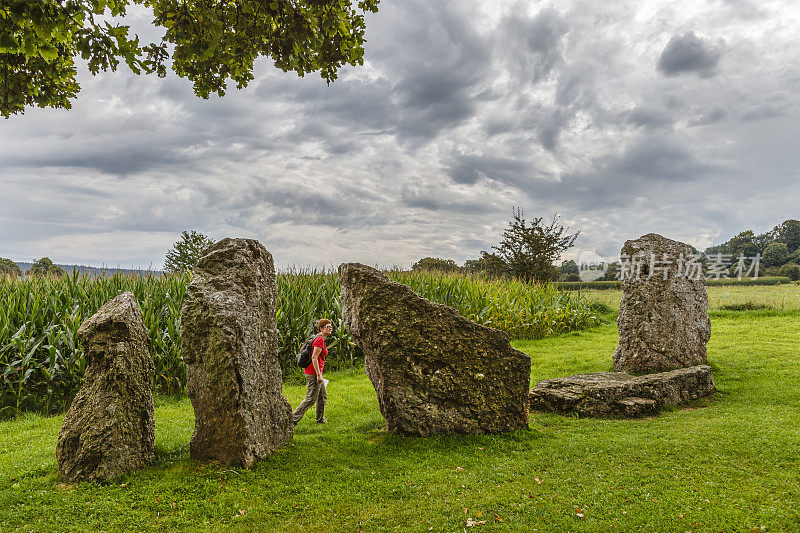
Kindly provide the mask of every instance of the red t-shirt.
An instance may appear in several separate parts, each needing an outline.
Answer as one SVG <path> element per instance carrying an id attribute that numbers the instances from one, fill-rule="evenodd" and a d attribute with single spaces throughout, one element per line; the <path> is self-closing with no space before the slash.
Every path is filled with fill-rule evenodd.
<path id="1" fill-rule="evenodd" d="M 322 348 L 318 358 L 320 373 L 320 375 L 323 371 L 325 363 L 325 358 L 328 352 L 327 348 L 324 341 L 324 336 L 320 335 L 314 339 L 312 346 L 312 356 L 315 347 Z M 316 373 L 312 362 L 305 370 L 304 373 L 308 375 L 316 375 Z"/>

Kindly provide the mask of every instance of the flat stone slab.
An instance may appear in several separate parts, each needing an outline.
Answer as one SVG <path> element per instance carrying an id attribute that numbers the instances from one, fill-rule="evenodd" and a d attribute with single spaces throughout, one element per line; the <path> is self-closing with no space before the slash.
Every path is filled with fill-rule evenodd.
<path id="1" fill-rule="evenodd" d="M 665 407 L 677 405 L 706 396 L 716 391 L 710 365 L 699 365 L 665 372 L 636 376 L 621 372 L 598 372 L 544 380 L 536 384 L 529 393 L 529 409 L 534 410 L 563 413 L 576 413 L 583 416 L 632 418 L 655 414 Z"/>

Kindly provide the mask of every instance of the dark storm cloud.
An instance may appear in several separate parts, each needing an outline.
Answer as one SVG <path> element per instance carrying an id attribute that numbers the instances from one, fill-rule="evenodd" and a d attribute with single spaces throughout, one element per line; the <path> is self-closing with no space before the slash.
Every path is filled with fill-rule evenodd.
<path id="1" fill-rule="evenodd" d="M 256 94 L 264 101 L 289 99 L 295 104 L 301 116 L 315 122 L 324 122 L 338 126 L 329 130 L 330 152 L 336 154 L 346 153 L 340 143 L 341 130 L 346 128 L 349 134 L 365 132 L 384 132 L 418 145 L 474 116 L 477 102 L 474 96 L 483 89 L 484 77 L 489 67 L 489 48 L 472 27 L 473 22 L 468 13 L 439 4 L 426 2 L 405 2 L 381 7 L 384 17 L 368 27 L 367 38 L 374 46 L 367 46 L 367 58 L 377 69 L 378 76 L 367 80 L 360 78 L 355 69 L 348 70 L 329 86 L 307 78 L 301 80 L 278 74 L 270 74 L 257 85 Z M 306 133 L 299 120 L 295 140 L 301 140 Z M 356 139 L 347 144 L 350 150 L 355 149 Z M 405 19 L 409 24 L 397 23 Z M 378 33 L 382 39 L 373 38 Z"/>
<path id="2" fill-rule="evenodd" d="M 381 63 L 386 76 L 395 81 L 388 96 L 398 107 L 394 131 L 401 140 L 417 143 L 428 140 L 474 116 L 478 101 L 473 97 L 485 89 L 485 76 L 490 72 L 490 48 L 473 27 L 474 21 L 470 13 L 446 5 L 427 2 L 404 2 L 394 7 L 398 18 L 411 21 L 427 20 L 427 24 L 414 23 L 385 29 L 393 39 L 387 42 L 404 43 L 400 46 L 378 47 L 374 53 L 375 62 Z"/>
<path id="3" fill-rule="evenodd" d="M 695 73 L 702 77 L 710 77 L 714 75 L 721 55 L 721 42 L 714 46 L 702 39 L 697 37 L 693 31 L 689 31 L 680 36 L 673 36 L 667 44 L 660 56 L 656 66 L 658 70 L 667 76 L 674 76 L 684 73 Z"/>
<path id="4" fill-rule="evenodd" d="M 444 130 L 455 126 L 473 116 L 476 108 L 475 103 L 470 94 L 474 85 L 480 82 L 481 78 L 470 71 L 468 67 L 454 66 L 449 69 L 435 69 L 417 71 L 395 86 L 394 90 L 399 97 L 402 108 L 396 131 L 403 138 L 428 139 L 434 137 Z"/>
<path id="5" fill-rule="evenodd" d="M 518 188 L 526 194 L 529 200 L 565 209 L 569 212 L 599 212 L 630 207 L 634 199 L 641 196 L 650 197 L 663 191 L 685 186 L 688 182 L 705 180 L 719 171 L 711 165 L 699 161 L 689 148 L 666 136 L 652 135 L 632 142 L 620 155 L 599 157 L 591 162 L 590 170 L 564 174 L 560 180 L 533 177 L 533 165 L 517 161 L 512 167 L 529 169 L 529 179 L 520 180 L 516 172 L 508 173 L 485 171 L 481 175 Z"/>

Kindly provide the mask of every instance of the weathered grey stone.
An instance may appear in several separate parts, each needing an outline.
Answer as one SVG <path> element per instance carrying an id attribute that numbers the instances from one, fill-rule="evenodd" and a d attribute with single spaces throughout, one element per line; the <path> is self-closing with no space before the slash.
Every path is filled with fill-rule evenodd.
<path id="1" fill-rule="evenodd" d="M 636 417 L 654 414 L 665 407 L 676 405 L 711 394 L 715 389 L 711 368 L 705 364 L 671 371 L 638 376 L 620 372 L 605 372 L 582 374 L 541 381 L 530 391 L 530 410 L 566 413 L 576 413 L 584 416 L 603 417 Z"/>
<path id="2" fill-rule="evenodd" d="M 356 263 L 347 263 L 339 266 L 343 318 L 347 329 L 365 354 L 366 371 L 376 390 L 380 407 L 389 431 L 405 435 L 427 435 L 461 433 L 496 433 L 528 427 L 528 393 L 531 357 L 512 348 L 506 333 L 473 323 L 449 307 L 430 302 L 416 294 L 407 286 L 393 282 L 375 269 Z"/>
<path id="3" fill-rule="evenodd" d="M 126 291 L 105 304 L 79 327 L 78 336 L 85 352 L 86 368 L 82 385 L 66 414 L 57 440 L 56 453 L 60 473 L 68 481 L 109 481 L 121 474 L 151 462 L 154 458 L 155 441 L 152 384 L 154 377 L 154 365 L 148 347 L 148 340 L 139 306 L 132 293 Z"/>
<path id="4" fill-rule="evenodd" d="M 217 460 L 225 464 L 249 466 L 287 444 L 293 437 L 291 407 L 282 394 L 282 373 L 277 355 L 276 303 L 277 290 L 273 258 L 257 240 L 226 238 L 207 249 L 199 261 L 185 296 L 181 313 L 183 355 L 187 368 L 187 390 L 195 412 L 195 428 L 189 445 L 192 458 Z"/>
<path id="5" fill-rule="evenodd" d="M 710 323 L 707 311 L 708 304 L 704 278 L 699 269 L 686 269 L 692 250 L 688 245 L 652 233 L 635 240 L 628 240 L 622 249 L 622 257 L 633 257 L 632 275 L 622 280 L 623 295 L 618 318 L 619 342 L 613 356 L 613 370 L 634 373 L 657 372 L 698 365 L 706 364 L 706 344 L 710 337 Z"/>

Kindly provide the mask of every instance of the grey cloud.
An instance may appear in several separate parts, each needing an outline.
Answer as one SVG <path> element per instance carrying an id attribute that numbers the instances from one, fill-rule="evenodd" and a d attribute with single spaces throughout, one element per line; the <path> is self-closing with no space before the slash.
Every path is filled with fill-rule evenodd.
<path id="1" fill-rule="evenodd" d="M 674 76 L 684 73 L 695 73 L 702 77 L 709 77 L 713 76 L 721 55 L 722 45 L 721 41 L 715 46 L 702 39 L 697 37 L 693 31 L 689 31 L 680 36 L 673 36 L 668 43 L 658 59 L 656 68 L 666 76 Z"/>
<path id="2" fill-rule="evenodd" d="M 496 50 L 497 55 L 505 58 L 505 62 L 519 83 L 536 83 L 548 77 L 555 66 L 562 61 L 561 41 L 570 28 L 563 16 L 551 7 L 543 9 L 533 17 L 522 17 L 518 15 L 527 5 L 521 3 L 500 22 L 497 34 L 500 41 Z"/>
<path id="3" fill-rule="evenodd" d="M 433 211 L 442 211 L 453 214 L 459 213 L 476 215 L 496 212 L 496 208 L 480 192 L 469 194 L 454 191 L 444 186 L 429 185 L 419 179 L 406 184 L 401 188 L 400 197 L 402 204 L 408 207 L 417 208 Z"/>
<path id="4" fill-rule="evenodd" d="M 519 186 L 530 177 L 533 172 L 533 167 L 529 162 L 517 159 L 478 155 L 464 154 L 452 154 L 444 167 L 446 174 L 457 184 L 474 184 L 483 179 L 493 180 L 513 186 Z"/>
<path id="5" fill-rule="evenodd" d="M 60 150 L 51 150 L 36 153 L 14 154 L 5 157 L 5 163 L 11 167 L 67 167 L 96 170 L 107 174 L 123 176 L 142 172 L 167 165 L 177 165 L 186 162 L 184 158 L 177 155 L 170 146 L 161 146 L 145 143 L 138 145 L 128 145 L 121 141 L 115 142 L 99 142 L 93 146 L 65 146 Z"/>
<path id="6" fill-rule="evenodd" d="M 742 120 L 750 122 L 750 121 L 754 121 L 784 116 L 785 112 L 783 109 L 770 105 L 762 105 L 748 111 L 742 115 Z"/>
<path id="7" fill-rule="evenodd" d="M 713 109 L 707 113 L 703 114 L 697 118 L 693 119 L 688 122 L 688 126 L 702 126 L 715 124 L 723 120 L 728 116 L 728 112 L 724 109 L 719 107 Z"/>
<path id="8" fill-rule="evenodd" d="M 409 0 L 382 4 L 378 14 L 368 16 L 365 66 L 344 69 L 329 87 L 315 73 L 300 79 L 259 60 L 251 87 L 206 100 L 195 97 L 188 82 L 177 78 L 134 77 L 123 71 L 80 79 L 84 89 L 71 111 L 34 110 L 0 125 L 0 248 L 26 250 L 58 245 L 80 256 L 93 246 L 92 257 L 118 258 L 115 247 L 124 242 L 129 255 L 156 253 L 138 262 L 161 264 L 163 251 L 183 229 L 194 227 L 212 235 L 245 234 L 273 243 L 275 254 L 299 262 L 327 263 L 346 258 L 409 264 L 437 249 L 456 258 L 473 257 L 497 238 L 513 202 L 540 216 L 557 211 L 583 231 L 580 246 L 618 253 L 622 240 L 651 230 L 709 240 L 722 230 L 734 234 L 753 217 L 767 229 L 792 213 L 797 177 L 798 59 L 790 54 L 798 28 L 774 6 L 762 3 L 745 36 L 737 13 L 753 12 L 756 2 L 724 0 L 708 17 L 695 18 L 663 0 L 650 4 L 571 1 L 543 8 L 543 3 Z M 321 233 L 332 239 L 323 259 L 307 250 Z M 652 54 L 653 38 L 673 39 Z M 700 80 L 718 72 L 725 84 Z M 711 35 L 731 40 L 726 48 Z"/>
<path id="9" fill-rule="evenodd" d="M 560 180 L 543 179 L 532 174 L 522 180 L 517 173 L 505 176 L 500 173 L 494 173 L 495 177 L 525 193 L 530 200 L 548 205 L 558 205 L 573 211 L 591 213 L 631 208 L 634 199 L 641 196 L 650 197 L 664 193 L 675 192 L 677 186 L 683 186 L 690 182 L 701 182 L 714 175 L 717 169 L 696 159 L 695 155 L 685 146 L 668 137 L 653 135 L 633 140 L 620 155 L 599 157 L 592 161 L 589 170 L 565 174 Z M 533 164 L 527 163 L 529 169 L 533 168 Z"/>
<path id="10" fill-rule="evenodd" d="M 638 106 L 624 113 L 624 119 L 626 123 L 638 127 L 642 127 L 650 130 L 671 128 L 674 122 L 673 115 L 665 110 L 656 107 L 644 106 Z"/>

